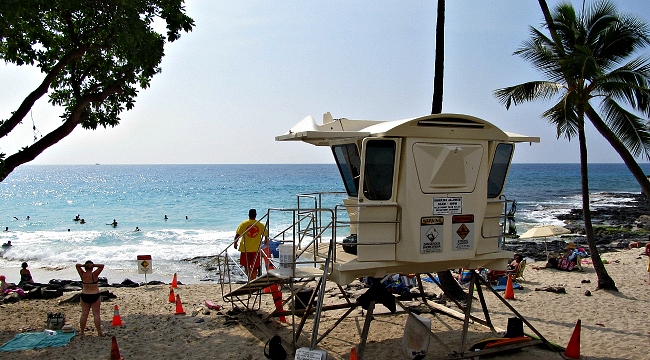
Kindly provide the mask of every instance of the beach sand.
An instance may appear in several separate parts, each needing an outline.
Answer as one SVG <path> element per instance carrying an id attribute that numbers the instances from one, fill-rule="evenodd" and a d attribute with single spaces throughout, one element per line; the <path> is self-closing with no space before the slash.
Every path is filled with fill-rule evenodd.
<path id="1" fill-rule="evenodd" d="M 525 290 L 515 290 L 515 299 L 509 301 L 548 341 L 567 347 L 577 321 L 581 319 L 580 350 L 583 359 L 647 359 L 650 336 L 650 289 L 646 270 L 647 258 L 640 255 L 642 248 L 603 254 L 602 258 L 608 261 L 607 270 L 616 282 L 620 292 L 595 290 L 597 280 L 592 265 L 585 265 L 583 272 L 565 272 L 554 270 L 535 270 L 529 265 L 521 282 Z M 214 284 L 182 285 L 174 292 L 180 296 L 185 315 L 175 315 L 176 305 L 169 302 L 169 287 L 164 285 L 133 288 L 106 288 L 118 298 L 103 303 L 101 312 L 104 331 L 116 337 L 121 355 L 128 359 L 141 358 L 172 359 L 264 359 L 264 343 L 276 332 L 289 341 L 291 337 L 291 323 L 281 324 L 274 321 L 259 328 L 244 314 L 229 316 L 225 313 L 232 307 L 221 299 L 221 286 Z M 74 293 L 66 293 L 62 298 L 48 300 L 24 300 L 17 303 L 0 305 L 0 343 L 6 342 L 25 329 L 44 330 L 47 312 L 64 312 L 68 322 L 78 329 L 81 309 L 78 304 L 58 304 L 59 300 L 68 298 Z M 66 347 L 0 353 L 1 359 L 109 359 L 112 337 L 98 337 L 93 329 L 84 336 L 75 336 Z M 371 323 L 364 359 L 407 359 L 402 350 L 402 337 L 407 314 L 377 315 Z M 318 348 L 327 351 L 330 359 L 348 359 L 352 347 L 358 345 L 365 318 L 358 307 L 319 344 Z M 444 341 L 456 352 L 460 345 L 462 322 L 446 315 L 427 313 L 423 315 L 432 319 L 433 332 Z M 494 359 L 561 359 L 560 354 L 541 347 L 527 347 L 517 353 L 490 357 Z M 487 294 L 486 299 L 494 326 L 505 329 L 512 314 L 493 294 Z M 346 310 L 333 310 L 324 313 L 319 327 L 322 335 Z M 470 326 L 468 345 L 492 335 L 486 328 L 475 324 Z M 227 307 L 223 310 L 192 316 L 193 310 L 201 308 L 207 299 Z M 441 357 L 449 354 L 432 339 L 427 358 Z M 309 319 L 297 346 L 308 346 L 313 322 Z M 263 295 L 260 313 L 265 315 L 274 307 L 271 295 Z M 342 302 L 335 286 L 330 284 L 331 291 L 326 295 L 326 303 Z M 114 305 L 118 305 L 123 326 L 111 327 Z M 534 290 L 546 286 L 564 286 L 566 294 Z M 440 293 L 439 288 L 427 283 L 426 293 Z M 483 318 L 476 300 L 471 314 Z M 351 286 L 349 291 L 356 296 L 364 291 Z M 93 327 L 92 316 L 87 325 Z M 525 325 L 524 332 L 533 333 Z M 588 289 L 593 296 L 584 296 Z M 449 303 L 452 309 L 459 310 Z"/>

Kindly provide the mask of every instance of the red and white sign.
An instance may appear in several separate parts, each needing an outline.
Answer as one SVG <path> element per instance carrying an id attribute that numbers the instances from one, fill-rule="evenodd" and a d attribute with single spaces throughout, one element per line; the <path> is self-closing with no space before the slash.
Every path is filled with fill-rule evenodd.
<path id="1" fill-rule="evenodd" d="M 152 272 L 152 259 L 151 255 L 137 255 L 138 269 L 138 273 L 141 274 L 151 274 Z"/>

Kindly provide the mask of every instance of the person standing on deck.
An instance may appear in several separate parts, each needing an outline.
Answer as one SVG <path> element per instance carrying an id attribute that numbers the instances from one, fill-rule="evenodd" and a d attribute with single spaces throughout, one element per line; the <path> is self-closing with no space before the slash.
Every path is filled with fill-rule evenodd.
<path id="1" fill-rule="evenodd" d="M 262 237 L 264 237 L 264 243 L 268 245 L 268 231 L 263 224 L 256 220 L 257 213 L 255 209 L 250 209 L 248 215 L 249 219 L 244 221 L 238 226 L 234 240 L 234 247 L 240 251 L 240 264 L 244 267 L 245 271 L 248 276 L 249 281 L 256 278 L 261 261 L 261 256 L 259 252 Z M 238 243 L 241 238 L 241 242 L 238 248 Z"/>

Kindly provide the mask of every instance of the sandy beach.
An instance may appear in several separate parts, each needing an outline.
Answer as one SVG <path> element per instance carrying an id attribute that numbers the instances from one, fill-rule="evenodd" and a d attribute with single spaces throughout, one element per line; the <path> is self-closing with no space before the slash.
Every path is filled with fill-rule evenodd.
<path id="1" fill-rule="evenodd" d="M 581 320 L 581 354 L 583 359 L 646 359 L 650 328 L 650 289 L 646 270 L 647 258 L 641 255 L 641 248 L 603 254 L 609 274 L 614 278 L 620 291 L 596 291 L 596 275 L 591 265 L 585 264 L 583 272 L 566 272 L 554 270 L 534 270 L 530 263 L 524 274 L 523 290 L 515 290 L 515 299 L 509 301 L 547 340 L 562 346 L 567 346 L 577 320 Z M 291 339 L 291 322 L 280 324 L 276 320 L 261 327 L 244 314 L 227 314 L 233 308 L 222 300 L 220 286 L 215 284 L 180 285 L 175 293 L 179 295 L 186 315 L 175 315 L 177 305 L 169 302 L 169 286 L 162 285 L 133 288 L 106 288 L 117 297 L 102 304 L 102 321 L 105 333 L 116 336 L 121 354 L 126 359 L 140 357 L 171 359 L 202 359 L 206 358 L 263 359 L 264 343 L 275 333 L 286 339 Z M 48 300 L 24 300 L 17 303 L 0 305 L 0 344 L 9 341 L 19 332 L 44 330 L 47 312 L 64 312 L 68 322 L 78 329 L 81 307 L 77 304 L 58 304 L 75 293 L 66 293 L 62 298 Z M 89 319 L 87 335 L 73 337 L 68 346 L 0 353 L 2 359 L 106 359 L 111 353 L 111 336 L 97 337 Z M 377 315 L 371 324 L 364 358 L 369 359 L 407 359 L 402 350 L 402 337 L 407 314 Z M 359 343 L 365 318 L 359 306 L 319 344 L 318 348 L 327 351 L 330 359 L 348 359 L 351 348 Z M 456 351 L 460 345 L 462 322 L 449 316 L 437 313 L 423 313 L 432 320 L 433 332 Z M 491 357 L 495 359 L 561 359 L 560 354 L 541 347 L 527 347 L 516 354 Z M 486 298 L 494 326 L 505 329 L 508 318 L 514 316 L 495 296 L 488 294 Z M 470 326 L 468 345 L 492 335 L 487 328 L 475 324 Z M 320 334 L 330 327 L 346 310 L 332 310 L 324 313 L 320 326 Z M 448 353 L 432 339 L 427 358 L 443 357 Z M 258 314 L 266 315 L 274 308 L 271 295 L 264 295 Z M 297 346 L 308 346 L 313 322 L 309 319 Z M 342 302 L 334 284 L 330 284 L 326 304 Z M 206 298 L 226 307 L 221 311 L 203 312 Z M 548 286 L 562 286 L 567 290 L 564 294 L 534 290 Z M 115 304 L 124 326 L 111 327 Z M 425 293 L 436 294 L 442 292 L 434 285 L 425 282 Z M 355 298 L 365 290 L 359 286 L 350 286 L 348 290 Z M 482 313 L 474 301 L 472 314 L 481 317 Z M 451 302 L 446 305 L 457 310 Z M 588 289 L 592 296 L 584 295 Z M 406 305 L 417 305 L 416 301 Z"/>

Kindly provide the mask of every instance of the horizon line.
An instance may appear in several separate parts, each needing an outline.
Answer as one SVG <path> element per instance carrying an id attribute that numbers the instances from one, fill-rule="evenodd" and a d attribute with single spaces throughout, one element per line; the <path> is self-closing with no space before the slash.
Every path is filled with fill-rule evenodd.
<path id="1" fill-rule="evenodd" d="M 337 165 L 333 162 L 317 162 L 313 163 L 98 163 L 90 164 L 92 163 L 67 164 L 63 163 L 55 164 L 29 164 L 29 163 L 21 165 L 18 168 L 25 166 L 150 166 L 155 165 L 159 166 L 186 165 Z M 551 165 L 579 165 L 579 162 L 512 162 L 512 164 L 528 164 Z M 588 164 L 604 164 L 608 165 L 625 164 L 624 162 L 588 162 Z M 646 162 L 637 162 L 640 164 L 650 164 L 650 161 Z"/>

